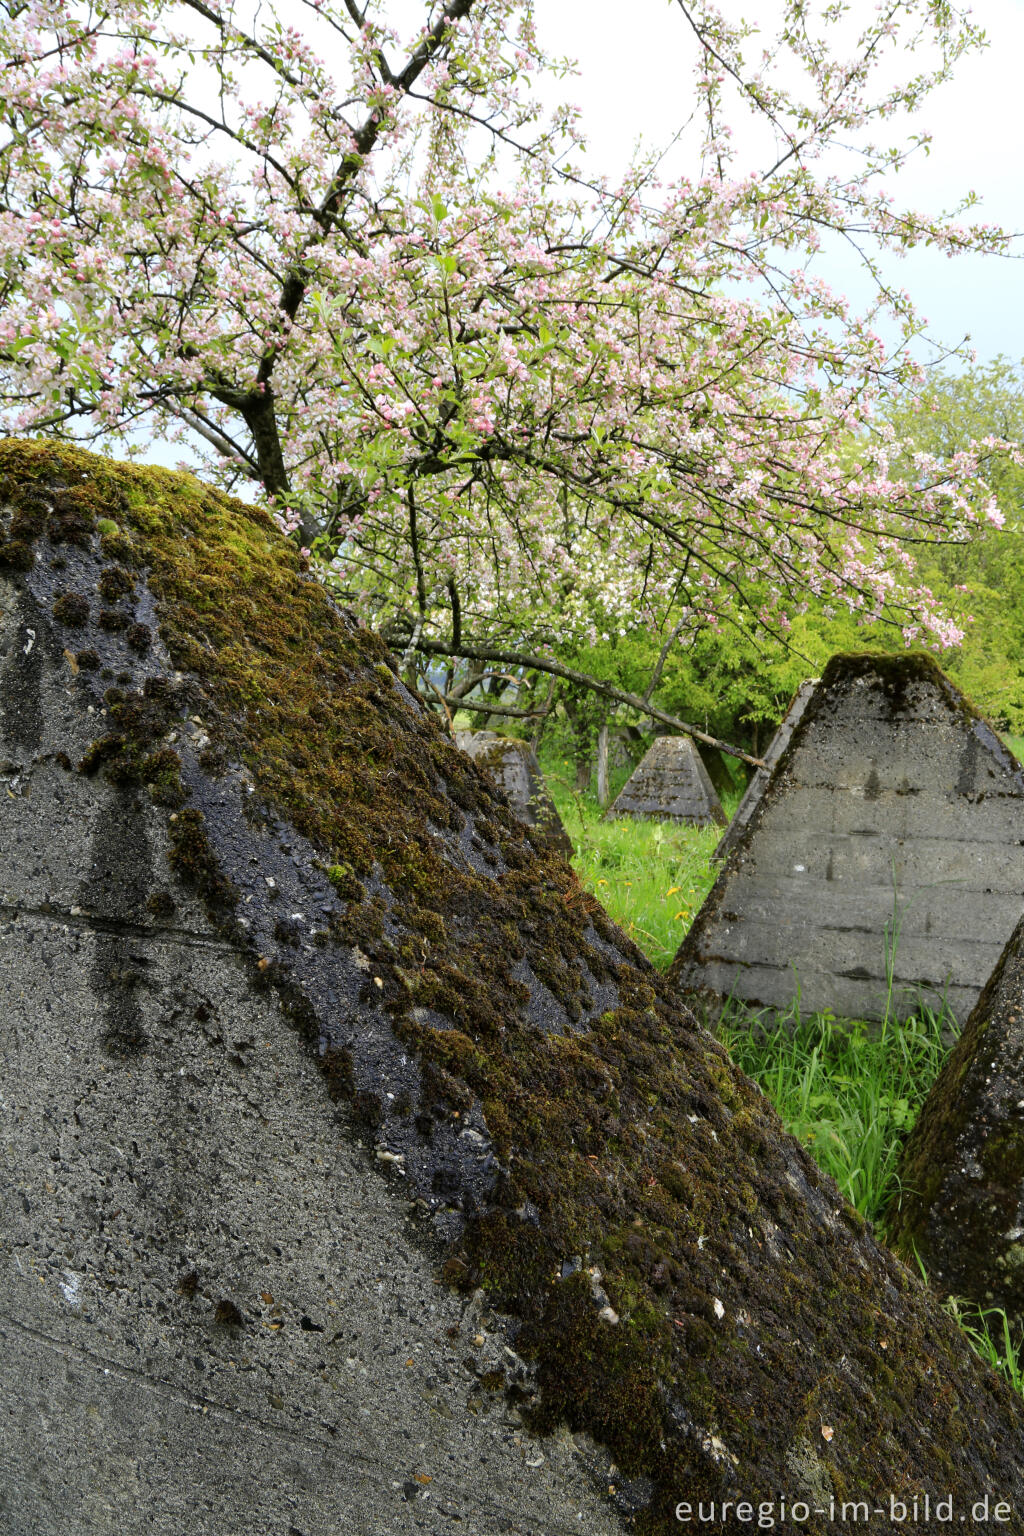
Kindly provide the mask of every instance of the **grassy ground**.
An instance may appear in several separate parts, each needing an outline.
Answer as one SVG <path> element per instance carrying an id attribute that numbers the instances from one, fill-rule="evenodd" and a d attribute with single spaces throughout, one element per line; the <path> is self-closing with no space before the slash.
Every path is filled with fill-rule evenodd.
<path id="1" fill-rule="evenodd" d="M 545 774 L 563 822 L 576 850 L 574 864 L 582 883 L 597 895 L 611 916 L 661 970 L 667 968 L 715 878 L 710 857 L 722 833 L 719 827 L 700 829 L 667 823 L 633 820 L 604 821 L 593 790 L 578 795 L 571 787 L 571 765 L 557 759 L 544 763 Z M 610 777 L 613 795 L 630 775 L 623 767 Z M 731 814 L 739 798 L 739 790 L 726 803 L 726 814 Z"/>
<path id="2" fill-rule="evenodd" d="M 798 1010 L 771 1023 L 738 1007 L 728 1011 L 716 1028 L 736 1062 L 772 1099 L 789 1131 L 799 1138 L 856 1208 L 884 1232 L 884 1211 L 899 1194 L 897 1170 L 900 1147 L 942 1064 L 954 1021 L 922 1004 L 913 1019 L 872 1025 L 839 1023 L 828 1013 L 800 1017 Z M 711 856 L 721 831 L 631 820 L 604 821 L 593 792 L 573 792 L 571 763 L 549 757 L 542 766 L 576 853 L 574 864 L 581 880 L 659 968 L 667 968 L 715 877 Z M 1024 1340 L 1016 1335 L 1002 1311 L 953 1300 L 947 1305 L 977 1351 L 1024 1396 Z M 614 794 L 629 775 L 623 767 L 611 779 Z M 727 814 L 734 812 L 739 790 L 724 803 Z M 1021 756 L 1023 738 L 1007 743 Z"/>

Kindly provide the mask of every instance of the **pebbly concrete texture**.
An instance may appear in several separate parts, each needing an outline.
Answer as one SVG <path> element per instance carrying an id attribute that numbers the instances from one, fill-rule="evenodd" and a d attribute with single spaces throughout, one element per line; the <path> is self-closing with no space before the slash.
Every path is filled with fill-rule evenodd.
<path id="1" fill-rule="evenodd" d="M 726 818 L 707 770 L 690 737 L 657 737 L 605 815 L 612 819 L 623 816 L 670 821 L 678 821 L 697 826 L 726 823 Z"/>
<path id="2" fill-rule="evenodd" d="M 842 1017 L 908 1016 L 922 995 L 934 1006 L 945 996 L 959 1021 L 966 1019 L 1024 908 L 1024 773 L 994 732 L 929 657 L 835 656 L 809 698 L 677 956 L 670 973 L 684 993 L 701 993 L 711 1002 L 733 996 L 755 1007 L 786 1010 L 798 995 L 804 1012 L 829 1008 Z M 888 996 L 887 955 L 893 952 L 892 995 Z"/>
<path id="3" fill-rule="evenodd" d="M 1015 1336 L 1024 1324 L 1024 919 L 1015 928 L 994 971 L 923 1106 L 903 1150 L 899 1171 L 900 1194 L 888 1219 L 892 1240 L 910 1257 L 918 1254 L 935 1289 L 1008 1313 Z"/>
<path id="4" fill-rule="evenodd" d="M 487 731 L 455 733 L 457 745 L 471 756 L 491 777 L 525 825 L 536 829 L 547 845 L 566 859 L 573 856 L 573 847 L 546 784 L 534 749 L 529 742 Z"/>
<path id="5" fill-rule="evenodd" d="M 680 1498 L 943 1491 L 965 1501 L 991 1490 L 1024 1507 L 1024 1408 L 981 1367 L 917 1279 L 888 1254 L 674 994 L 397 680 L 382 646 L 335 609 L 264 516 L 184 477 L 112 464 L 61 445 L 0 443 L 0 1443 L 0 1531 L 5 1536 L 355 1536 L 673 1532 Z"/>
<path id="6" fill-rule="evenodd" d="M 786 713 L 763 758 L 763 767 L 755 770 L 731 820 L 713 854 L 715 861 L 722 862 L 743 833 L 768 784 L 772 770 L 790 740 L 818 680 L 812 679 L 801 683 L 789 705 Z"/>

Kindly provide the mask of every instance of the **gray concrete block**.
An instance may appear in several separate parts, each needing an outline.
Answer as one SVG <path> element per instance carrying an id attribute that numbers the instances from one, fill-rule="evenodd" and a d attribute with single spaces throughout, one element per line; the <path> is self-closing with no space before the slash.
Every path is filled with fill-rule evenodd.
<path id="1" fill-rule="evenodd" d="M 812 1496 L 817 1487 L 950 1489 L 964 1502 L 992 1487 L 1024 1505 L 1019 1453 L 1024 1407 L 983 1373 L 952 1323 L 873 1237 L 748 1081 L 560 861 L 543 855 L 506 803 L 395 678 L 384 647 L 338 612 L 263 514 L 166 472 L 124 468 L 59 445 L 3 442 L 0 447 L 0 1525 L 1 1536 L 533 1536 L 675 1530 L 678 1498 Z M 94 615 L 71 636 L 60 606 L 69 591 Z M 813 1457 L 806 1438 L 824 1422 L 838 1427 Z M 883 1362 L 870 1343 L 883 1327 L 892 1352 Z"/>
<path id="2" fill-rule="evenodd" d="M 733 994 L 756 1006 L 785 1010 L 801 988 L 802 1005 L 877 1019 L 885 1001 L 887 935 L 897 918 L 896 971 L 899 1011 L 913 1009 L 919 987 L 936 1003 L 945 995 L 964 1019 L 1024 907 L 1024 776 L 1019 765 L 949 680 L 926 658 L 836 657 L 805 701 L 727 849 L 720 873 L 678 954 L 671 973 L 684 990 L 704 992 L 710 1001 Z"/>
<path id="3" fill-rule="evenodd" d="M 657 820 L 678 821 L 693 825 L 725 824 L 726 818 L 705 766 L 692 740 L 685 736 L 675 737 L 657 737 L 605 815 L 612 819 L 625 816 Z"/>
<path id="4" fill-rule="evenodd" d="M 243 958 L 209 933 L 152 932 L 132 936 L 126 949 L 145 976 L 138 1007 L 148 1049 L 128 1062 L 99 1049 L 110 1024 L 95 982 L 116 941 L 103 926 L 23 910 L 0 923 L 0 1051 L 4 1060 L 2 1181 L 7 1194 L 0 1262 L 0 1397 L 10 1458 L 0 1500 L 0 1529 L 7 1533 L 208 1532 L 210 1536 L 278 1531 L 369 1536 L 454 1522 L 481 1533 L 578 1532 L 575 1516 L 608 1533 L 618 1525 L 588 1487 L 571 1438 L 540 1449 L 463 1362 L 508 1359 L 500 1326 L 466 1318 L 466 1303 L 436 1283 L 433 1263 L 411 1225 L 406 1202 L 374 1170 L 372 1149 L 343 1138 L 315 1064 L 270 997 L 254 997 Z M 572 1484 L 580 1499 L 571 1510 L 563 1494 Z"/>
<path id="5" fill-rule="evenodd" d="M 487 731 L 477 732 L 463 731 L 456 734 L 457 745 L 474 759 L 507 798 L 519 818 L 528 826 L 535 828 L 546 845 L 567 859 L 571 859 L 574 851 L 542 773 L 535 751 L 529 742 Z"/>

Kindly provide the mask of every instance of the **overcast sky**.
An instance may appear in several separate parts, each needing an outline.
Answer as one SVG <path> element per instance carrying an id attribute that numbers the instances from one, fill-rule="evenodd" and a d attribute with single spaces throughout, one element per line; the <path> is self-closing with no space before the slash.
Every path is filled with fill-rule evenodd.
<path id="1" fill-rule="evenodd" d="M 639 135 L 651 146 L 666 144 L 690 111 L 687 30 L 683 16 L 669 0 L 535 0 L 540 40 L 553 52 L 576 57 L 581 74 L 559 86 L 559 95 L 581 107 L 593 166 L 611 173 L 624 166 Z M 930 156 L 920 155 L 891 187 L 899 202 L 930 213 L 951 207 L 971 188 L 983 199 L 973 217 L 1024 232 L 1024 171 L 1022 167 L 1021 70 L 1024 59 L 1024 0 L 978 0 L 972 14 L 991 39 L 988 50 L 960 62 L 956 76 L 913 119 L 914 130 L 934 135 Z M 912 294 L 938 340 L 953 346 L 969 334 L 980 361 L 1004 353 L 1016 361 L 1024 357 L 1024 241 L 1018 241 L 1022 260 L 947 257 L 922 251 L 892 262 L 892 280 Z M 855 300 L 863 293 L 855 261 L 836 253 L 822 259 L 821 276 Z M 745 5 L 728 0 L 726 13 L 764 14 L 771 0 L 752 0 Z M 872 0 L 854 0 L 854 10 L 869 6 Z"/>

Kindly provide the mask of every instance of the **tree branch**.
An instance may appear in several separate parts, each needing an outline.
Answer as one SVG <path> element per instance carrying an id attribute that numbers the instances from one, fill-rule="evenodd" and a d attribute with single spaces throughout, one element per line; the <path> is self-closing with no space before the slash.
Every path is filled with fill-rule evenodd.
<path id="1" fill-rule="evenodd" d="M 740 748 L 717 738 L 657 708 L 639 696 L 553 660 L 525 653 L 499 650 L 489 647 L 463 644 L 457 652 L 448 643 L 418 638 L 416 648 L 429 654 L 450 656 L 455 655 L 467 660 L 489 661 L 514 666 L 522 666 L 565 679 L 600 695 L 631 707 L 677 731 L 757 768 L 765 766 L 762 760 L 749 754 Z"/>
<path id="2" fill-rule="evenodd" d="M 518 709 L 508 706 L 501 706 L 481 701 L 469 701 L 449 695 L 441 695 L 435 687 L 434 690 L 445 703 L 453 705 L 460 709 L 466 709 L 485 714 L 520 719 L 542 719 L 550 712 L 551 704 L 550 696 L 543 706 L 530 710 Z"/>
<path id="3" fill-rule="evenodd" d="M 685 620 L 680 619 L 665 641 L 658 658 L 643 696 L 645 706 L 660 682 L 663 669 L 669 650 L 679 634 Z"/>
<path id="4" fill-rule="evenodd" d="M 221 456 L 238 465 L 247 478 L 260 480 L 259 469 L 255 461 L 221 429 L 217 428 L 198 408 L 186 406 L 168 397 L 164 402 L 167 409 L 212 445 Z"/>

